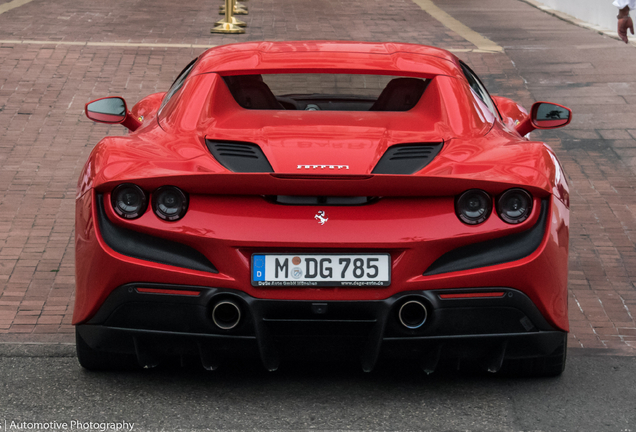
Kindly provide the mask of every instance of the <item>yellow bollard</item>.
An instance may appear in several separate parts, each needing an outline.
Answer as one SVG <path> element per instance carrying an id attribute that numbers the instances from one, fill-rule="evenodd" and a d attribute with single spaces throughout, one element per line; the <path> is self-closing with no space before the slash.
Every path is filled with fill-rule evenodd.
<path id="1" fill-rule="evenodd" d="M 233 15 L 247 15 L 248 11 L 247 7 L 242 4 L 237 2 L 237 0 L 233 0 Z M 220 14 L 225 14 L 225 5 L 221 5 L 220 8 Z"/>
<path id="2" fill-rule="evenodd" d="M 230 21 L 233 24 L 242 27 L 246 27 L 247 25 L 244 21 L 240 20 L 235 17 L 234 8 L 232 8 L 232 11 Z M 225 18 L 221 20 L 216 23 L 217 26 L 222 25 L 228 22 L 227 19 L 227 13 Z M 232 4 L 236 2 L 236 0 L 231 0 Z M 226 9 L 224 7 L 224 15 Z"/>
<path id="3" fill-rule="evenodd" d="M 245 33 L 245 29 L 241 27 L 246 26 L 246 23 L 237 19 L 233 15 L 233 0 L 225 0 L 226 8 L 225 15 L 224 19 L 216 23 L 216 27 L 211 29 L 211 33 Z"/>

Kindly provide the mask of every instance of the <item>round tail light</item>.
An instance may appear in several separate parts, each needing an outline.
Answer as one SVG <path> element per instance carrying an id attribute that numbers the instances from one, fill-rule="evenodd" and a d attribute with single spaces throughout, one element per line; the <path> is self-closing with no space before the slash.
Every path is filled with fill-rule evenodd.
<path id="1" fill-rule="evenodd" d="M 160 218 L 167 221 L 175 221 L 181 219 L 186 213 L 188 206 L 188 199 L 185 193 L 178 188 L 173 186 L 163 186 L 154 191 L 152 197 L 152 204 L 155 214 Z"/>
<path id="2" fill-rule="evenodd" d="M 474 225 L 482 223 L 490 216 L 492 209 L 492 200 L 489 194 L 483 190 L 473 189 L 465 192 L 458 197 L 455 204 L 455 210 L 458 217 L 462 222 L 470 225 Z"/>
<path id="3" fill-rule="evenodd" d="M 111 203 L 116 214 L 125 219 L 134 219 L 140 217 L 145 211 L 147 207 L 147 198 L 145 193 L 139 186 L 132 184 L 121 184 L 115 188 L 111 194 Z"/>
<path id="4" fill-rule="evenodd" d="M 507 190 L 498 198 L 497 205 L 497 211 L 501 219 L 505 222 L 511 224 L 517 224 L 526 220 L 530 215 L 532 208 L 532 196 L 526 191 L 522 189 L 517 188 Z"/>

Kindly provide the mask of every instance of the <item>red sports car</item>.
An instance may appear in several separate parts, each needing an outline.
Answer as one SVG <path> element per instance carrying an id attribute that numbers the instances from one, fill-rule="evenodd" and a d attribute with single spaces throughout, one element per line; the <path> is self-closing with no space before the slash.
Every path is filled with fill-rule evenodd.
<path id="1" fill-rule="evenodd" d="M 553 151 L 546 144 L 528 139 L 528 132 L 565 126 L 571 119 L 570 109 L 541 101 L 528 113 L 516 103 L 503 97 L 491 97 L 477 76 L 453 54 L 434 47 L 396 43 L 303 41 L 299 42 L 253 42 L 221 46 L 206 51 L 181 72 L 168 92 L 149 95 L 129 110 L 121 97 L 109 97 L 86 104 L 86 115 L 96 122 L 125 125 L 131 133 L 121 137 L 107 136 L 96 145 L 79 178 L 76 209 L 76 300 L 74 314 L 79 362 L 87 369 L 107 369 L 133 365 L 152 367 L 168 356 L 197 356 L 207 370 L 226 360 L 256 354 L 268 370 L 275 370 L 283 359 L 358 358 L 367 372 L 385 357 L 415 359 L 428 374 L 444 362 L 472 362 L 489 370 L 540 376 L 561 374 L 566 356 L 569 194 L 566 177 Z"/>

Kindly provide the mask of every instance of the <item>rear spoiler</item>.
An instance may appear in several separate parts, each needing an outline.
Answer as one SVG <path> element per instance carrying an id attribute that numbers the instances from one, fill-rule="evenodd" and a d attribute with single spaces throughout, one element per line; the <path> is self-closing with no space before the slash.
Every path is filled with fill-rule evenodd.
<path id="1" fill-rule="evenodd" d="M 485 190 L 493 196 L 513 187 L 521 187 L 529 191 L 536 197 L 545 197 L 553 190 L 548 179 L 537 172 L 529 178 L 527 169 L 523 178 L 510 172 L 500 175 L 501 181 L 492 181 L 476 178 L 462 177 L 370 174 L 366 175 L 321 175 L 266 173 L 206 173 L 181 176 L 166 176 L 150 178 L 128 178 L 93 186 L 99 192 L 109 192 L 120 183 L 133 183 L 148 191 L 167 185 L 176 186 L 190 194 L 235 195 L 261 195 L 266 196 L 277 195 L 300 196 L 364 196 L 373 197 L 454 196 L 473 188 Z"/>

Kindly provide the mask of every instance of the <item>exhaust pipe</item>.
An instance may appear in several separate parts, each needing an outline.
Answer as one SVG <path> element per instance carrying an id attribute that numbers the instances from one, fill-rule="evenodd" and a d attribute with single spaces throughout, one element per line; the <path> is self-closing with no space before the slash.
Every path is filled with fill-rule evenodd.
<path id="1" fill-rule="evenodd" d="M 427 318 L 427 308 L 422 302 L 415 300 L 411 300 L 404 303 L 399 309 L 398 316 L 401 324 L 408 329 L 418 329 L 424 324 Z"/>
<path id="2" fill-rule="evenodd" d="M 214 307 L 212 313 L 212 318 L 215 325 L 223 330 L 230 330 L 234 328 L 239 324 L 241 317 L 241 309 L 235 302 L 228 300 L 224 300 L 217 303 Z"/>

